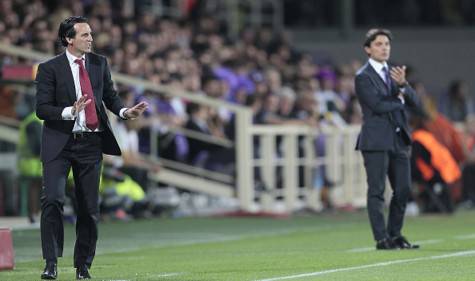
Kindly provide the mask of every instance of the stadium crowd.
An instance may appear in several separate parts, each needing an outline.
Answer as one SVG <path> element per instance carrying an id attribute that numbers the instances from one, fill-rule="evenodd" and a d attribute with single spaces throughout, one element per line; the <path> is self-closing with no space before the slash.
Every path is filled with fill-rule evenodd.
<path id="1" fill-rule="evenodd" d="M 57 27 L 60 21 L 71 15 L 86 15 L 94 34 L 94 51 L 107 57 L 112 70 L 155 83 L 233 103 L 251 107 L 254 113 L 254 122 L 258 124 L 298 124 L 316 127 L 331 126 L 342 128 L 351 124 L 360 124 L 362 115 L 354 93 L 354 74 L 363 63 L 356 60 L 343 65 L 317 64 L 311 54 L 298 51 L 293 46 L 289 34 L 266 27 L 243 29 L 236 40 L 227 39 L 225 25 L 210 14 L 195 11 L 202 8 L 199 1 L 187 8 L 187 17 L 180 19 L 156 16 L 152 13 L 130 11 L 123 1 L 78 1 L 0 0 L 0 42 L 53 54 L 60 52 L 57 42 Z M 158 157 L 210 168 L 223 167 L 234 162 L 233 152 L 185 136 L 169 128 L 182 127 L 220 138 L 234 139 L 233 115 L 225 109 L 216 110 L 161 93 L 118 84 L 117 88 L 126 105 L 145 100 L 151 105 L 145 118 L 131 122 L 117 121 L 116 132 L 125 156 L 121 159 L 107 159 L 108 166 L 116 169 L 104 170 L 110 179 L 131 179 L 136 184 L 127 193 L 132 200 L 127 210 L 142 206 L 143 192 L 149 186 L 148 171 L 157 172 L 161 167 L 140 156 L 151 151 L 150 135 L 153 130 L 159 132 Z M 417 155 L 413 155 L 415 180 L 420 183 L 418 193 L 433 190 L 431 194 L 422 196 L 426 210 L 440 209 L 439 192 L 434 186 L 439 182 L 449 196 L 448 205 L 444 210 L 453 210 L 453 202 L 475 202 L 475 144 L 475 122 L 473 104 L 464 81 L 453 81 L 446 94 L 441 95 L 438 104 L 432 94 L 427 93 L 422 82 L 413 81 L 416 91 L 425 98 L 425 111 L 414 114 L 422 122 L 415 122 L 419 129 L 429 131 L 448 153 L 460 171 L 460 175 L 446 178 L 445 166 L 434 164 L 434 150 L 421 140 Z M 2 115 L 23 120 L 33 108 L 26 108 L 28 97 L 2 87 Z M 35 62 L 0 54 L 0 65 L 31 64 Z M 465 123 L 467 130 L 463 134 L 455 128 L 453 122 Z M 135 10 L 142 11 L 141 1 L 136 1 Z"/>

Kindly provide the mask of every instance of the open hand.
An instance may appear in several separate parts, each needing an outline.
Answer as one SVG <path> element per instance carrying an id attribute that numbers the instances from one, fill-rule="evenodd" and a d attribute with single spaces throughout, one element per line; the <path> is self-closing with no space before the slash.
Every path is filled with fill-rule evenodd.
<path id="1" fill-rule="evenodd" d="M 91 99 L 87 99 L 86 96 L 81 96 L 73 105 L 72 112 L 71 112 L 73 116 L 76 116 L 77 113 L 81 111 L 90 103 L 91 103 Z"/>
<path id="2" fill-rule="evenodd" d="M 139 116 L 147 109 L 148 105 L 146 102 L 143 101 L 128 109 L 124 112 L 124 117 L 126 117 L 128 119 L 133 119 L 138 117 Z"/>
<path id="3" fill-rule="evenodd" d="M 406 78 L 406 66 L 398 67 L 400 66 L 394 66 L 396 67 L 391 67 L 390 72 L 391 78 L 396 82 L 398 86 L 402 86 L 407 83 Z"/>

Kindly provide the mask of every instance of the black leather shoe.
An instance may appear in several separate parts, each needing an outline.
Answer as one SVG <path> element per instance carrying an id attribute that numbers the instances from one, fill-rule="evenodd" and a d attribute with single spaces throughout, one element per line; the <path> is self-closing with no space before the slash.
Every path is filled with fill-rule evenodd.
<path id="1" fill-rule="evenodd" d="M 87 279 L 91 279 L 91 277 L 89 273 L 88 268 L 86 265 L 80 265 L 80 266 L 76 268 L 76 279 L 79 280 Z"/>
<path id="2" fill-rule="evenodd" d="M 409 243 L 407 239 L 403 236 L 400 236 L 392 238 L 392 242 L 393 242 L 395 246 L 401 249 L 418 249 L 421 247 L 418 245 Z"/>
<path id="3" fill-rule="evenodd" d="M 47 262 L 43 272 L 41 275 L 41 279 L 46 280 L 55 280 L 57 277 L 57 264 L 53 262 Z"/>
<path id="4" fill-rule="evenodd" d="M 396 245 L 394 244 L 392 240 L 388 238 L 384 238 L 384 239 L 377 241 L 376 248 L 378 250 L 393 250 L 397 249 Z"/>

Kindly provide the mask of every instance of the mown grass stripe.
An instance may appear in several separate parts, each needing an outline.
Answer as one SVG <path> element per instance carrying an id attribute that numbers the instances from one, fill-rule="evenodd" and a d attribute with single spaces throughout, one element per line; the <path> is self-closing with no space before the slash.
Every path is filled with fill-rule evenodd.
<path id="1" fill-rule="evenodd" d="M 324 275 L 334 273 L 365 269 L 370 268 L 388 266 L 398 264 L 408 263 L 429 260 L 444 259 L 449 258 L 466 256 L 475 255 L 475 250 L 465 251 L 457 252 L 449 254 L 442 255 L 421 257 L 417 258 L 397 260 L 377 263 L 351 267 L 334 269 L 301 274 L 285 276 L 264 279 L 254 280 L 257 281 L 273 281 L 294 279 Z"/>

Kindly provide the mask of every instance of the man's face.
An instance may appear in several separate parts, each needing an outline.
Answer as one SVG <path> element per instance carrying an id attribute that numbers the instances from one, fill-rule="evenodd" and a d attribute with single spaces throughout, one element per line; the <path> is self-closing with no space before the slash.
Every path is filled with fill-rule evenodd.
<path id="1" fill-rule="evenodd" d="M 92 48 L 92 42 L 93 40 L 91 32 L 92 32 L 90 27 L 88 23 L 76 23 L 74 26 L 75 31 L 76 29 L 76 34 L 74 38 L 67 38 L 67 39 L 70 44 L 68 47 L 72 53 L 82 55 L 82 54 L 91 52 Z"/>
<path id="2" fill-rule="evenodd" d="M 390 42 L 388 37 L 384 35 L 379 35 L 371 42 L 369 47 L 365 47 L 365 50 L 369 57 L 379 62 L 383 62 L 388 60 L 390 56 Z"/>

